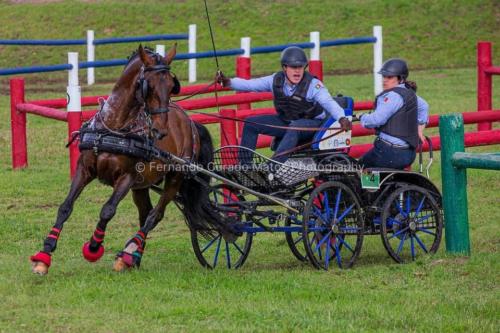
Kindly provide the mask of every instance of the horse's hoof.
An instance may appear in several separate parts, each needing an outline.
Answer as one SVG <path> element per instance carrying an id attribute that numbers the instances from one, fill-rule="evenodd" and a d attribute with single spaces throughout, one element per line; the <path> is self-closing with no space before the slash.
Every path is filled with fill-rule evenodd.
<path id="1" fill-rule="evenodd" d="M 47 274 L 48 272 L 49 266 L 42 262 L 32 262 L 32 273 L 37 274 L 42 276 Z"/>
<path id="2" fill-rule="evenodd" d="M 83 245 L 82 250 L 82 254 L 85 259 L 90 262 L 94 262 L 97 261 L 103 256 L 104 252 L 104 246 L 100 245 L 97 251 L 98 252 L 92 252 L 90 249 L 90 242 L 87 242 Z"/>
<path id="3" fill-rule="evenodd" d="M 30 259 L 32 263 L 32 272 L 36 274 L 43 275 L 47 274 L 49 268 L 51 264 L 51 256 L 50 254 L 46 252 L 41 251 L 36 254 L 30 257 Z"/>
<path id="4" fill-rule="evenodd" d="M 117 272 L 122 272 L 128 269 L 129 267 L 124 261 L 121 257 L 117 257 L 113 265 L 113 270 Z"/>

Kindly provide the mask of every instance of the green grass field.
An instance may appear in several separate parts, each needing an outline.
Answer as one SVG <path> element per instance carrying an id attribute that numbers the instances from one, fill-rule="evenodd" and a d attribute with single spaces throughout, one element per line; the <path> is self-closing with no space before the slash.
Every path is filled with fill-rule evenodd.
<path id="1" fill-rule="evenodd" d="M 198 264 L 191 247 L 189 233 L 181 215 L 174 206 L 169 207 L 162 222 L 150 235 L 140 270 L 119 274 L 110 271 L 114 256 L 138 229 L 137 213 L 130 196 L 124 199 L 107 230 L 105 256 L 97 263 L 86 263 L 81 254 L 81 245 L 91 237 L 101 209 L 112 189 L 95 182 L 84 191 L 62 233 L 49 275 L 42 277 L 30 273 L 29 256 L 40 250 L 44 239 L 54 222 L 57 210 L 69 187 L 68 153 L 64 146 L 67 135 L 67 124 L 28 115 L 29 168 L 17 171 L 11 171 L 8 79 L 0 78 L 0 255 L 0 332 L 80 332 L 92 330 L 100 332 L 198 332 L 202 331 L 265 332 L 343 331 L 348 332 L 498 332 L 500 300 L 500 177 L 497 171 L 468 170 L 468 202 L 472 254 L 469 258 L 446 255 L 443 241 L 437 255 L 405 265 L 397 265 L 387 256 L 379 236 L 366 237 L 361 255 L 353 269 L 322 272 L 297 261 L 290 252 L 282 234 L 258 234 L 249 257 L 242 269 L 207 271 Z M 384 25 L 384 56 L 406 56 L 414 67 L 410 77 L 419 83 L 419 94 L 429 102 L 432 115 L 476 110 L 475 44 L 478 39 L 494 41 L 494 62 L 500 64 L 499 5 L 494 1 L 377 1 L 363 0 L 340 2 L 301 1 L 251 2 L 235 1 L 209 1 L 219 49 L 238 47 L 240 36 L 251 35 L 255 46 L 307 40 L 310 30 L 320 30 L 324 39 L 370 34 L 373 24 Z M 98 37 L 134 35 L 163 32 L 184 32 L 190 22 L 199 24 L 199 50 L 211 49 L 201 1 L 68 1 L 14 4 L 10 1 L 0 2 L 1 38 L 82 38 L 85 30 L 93 26 Z M 336 75 L 325 77 L 325 83 L 332 93 L 342 93 L 363 101 L 373 98 L 371 67 L 371 45 L 324 50 L 325 71 Z M 0 46 L 0 66 L 65 63 L 67 49 L 23 49 Z M 27 76 L 27 99 L 65 98 L 66 73 L 48 73 Z M 109 93 L 119 69 L 98 69 L 98 85 L 82 88 L 84 96 Z M 253 64 L 255 74 L 265 74 L 277 69 L 275 56 L 258 56 Z M 124 58 L 137 46 L 126 44 L 114 49 L 103 47 L 98 53 L 102 59 Z M 215 70 L 213 60 L 202 60 L 200 64 L 200 77 L 207 81 Z M 440 156 L 437 152 L 430 179 L 441 188 Z M 467 149 L 472 152 L 499 152 L 500 145 Z M 178 62 L 172 68 L 185 80 L 186 62 Z M 234 59 L 222 59 L 221 68 L 231 74 Z M 500 85 L 494 87 L 494 106 L 500 106 Z M 218 143 L 217 128 L 211 126 L 214 142 Z M 366 142 L 372 138 L 355 138 L 353 143 Z M 426 134 L 437 135 L 437 128 L 432 128 Z M 347 71 L 355 74 L 337 75 Z"/>
<path id="2" fill-rule="evenodd" d="M 0 215 L 2 246 L 0 257 L 0 288 L 4 309 L 0 314 L 0 331 L 10 332 L 21 331 L 83 331 L 93 327 L 105 332 L 154 331 L 405 331 L 495 331 L 498 326 L 499 262 L 500 179 L 494 171 L 468 170 L 469 215 L 473 255 L 469 259 L 445 255 L 444 242 L 436 256 L 405 265 L 395 265 L 385 252 L 378 236 L 366 237 L 361 256 L 353 269 L 344 271 L 334 268 L 328 272 L 318 271 L 292 257 L 282 234 L 257 234 L 248 262 L 238 271 L 219 270 L 206 272 L 198 263 L 191 248 L 188 230 L 176 208 L 170 206 L 163 221 L 151 235 L 140 271 L 118 274 L 110 271 L 114 256 L 137 229 L 137 215 L 130 196 L 121 203 L 116 216 L 109 225 L 105 244 L 107 253 L 99 263 L 89 264 L 81 257 L 81 246 L 90 236 L 95 227 L 100 208 L 111 192 L 109 188 L 94 182 L 85 190 L 63 232 L 48 277 L 31 275 L 28 257 L 39 249 L 54 220 L 57 208 L 64 198 L 69 184 L 67 156 L 63 143 L 66 135 L 66 124 L 28 116 L 29 168 L 13 172 L 10 168 L 10 137 L 8 120 L 1 123 Z M 431 103 L 433 114 L 474 109 L 474 70 L 448 70 L 417 71 L 414 76 L 421 86 L 421 94 Z M 363 98 L 371 96 L 371 78 L 367 75 L 348 75 L 326 78 L 327 86 Z M 0 97 L 0 112 L 2 119 L 8 119 L 8 98 Z M 440 186 L 439 154 L 430 178 Z M 57 94 L 28 92 L 28 98 L 57 97 Z M 436 78 L 454 81 L 457 89 L 442 87 Z M 498 146 L 467 149 L 473 151 L 498 151 Z M 109 92 L 110 86 L 93 87 L 93 93 Z"/>

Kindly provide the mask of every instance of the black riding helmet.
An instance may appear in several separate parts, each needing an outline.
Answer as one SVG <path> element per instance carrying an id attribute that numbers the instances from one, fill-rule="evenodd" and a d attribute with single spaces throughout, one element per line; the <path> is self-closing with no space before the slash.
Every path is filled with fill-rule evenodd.
<path id="1" fill-rule="evenodd" d="M 409 73 L 407 63 L 402 59 L 397 58 L 393 58 L 388 60 L 382 65 L 382 67 L 378 73 L 384 76 L 396 76 L 404 80 L 408 77 Z"/>
<path id="2" fill-rule="evenodd" d="M 300 67 L 298 66 L 303 67 L 307 66 L 308 62 L 305 52 L 299 47 L 295 46 L 291 46 L 283 50 L 282 54 L 281 55 L 281 65 L 283 66 Z"/>

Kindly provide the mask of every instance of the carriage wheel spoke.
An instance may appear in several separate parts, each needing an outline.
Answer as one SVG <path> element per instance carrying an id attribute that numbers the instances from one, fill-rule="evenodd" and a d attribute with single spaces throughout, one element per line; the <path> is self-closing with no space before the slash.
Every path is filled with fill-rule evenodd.
<path id="1" fill-rule="evenodd" d="M 423 206 L 424 202 L 426 198 L 425 195 L 420 202 L 415 212 L 414 216 L 418 216 L 418 215 L 420 212 Z"/>
<path id="2" fill-rule="evenodd" d="M 409 228 L 410 227 L 405 227 L 407 228 L 404 228 L 395 233 L 388 238 L 389 239 L 391 239 L 395 237 L 408 230 Z"/>
<path id="3" fill-rule="evenodd" d="M 318 243 L 318 244 L 315 249 L 316 253 L 321 246 L 322 246 L 332 233 L 332 231 L 329 231 Z"/>
<path id="4" fill-rule="evenodd" d="M 220 247 L 222 238 L 219 234 L 218 240 L 215 256 L 214 255 L 213 267 L 215 268 L 217 264 L 218 260 L 219 253 L 220 251 Z"/>
<path id="5" fill-rule="evenodd" d="M 434 233 L 430 231 L 425 228 L 421 227 L 417 228 L 417 231 L 421 231 L 428 234 L 435 236 L 436 236 L 436 233 Z"/>
<path id="6" fill-rule="evenodd" d="M 333 218 L 336 219 L 337 217 L 338 212 L 340 203 L 341 195 L 341 190 L 339 187 L 337 194 L 335 205 L 335 210 Z"/>
<path id="7" fill-rule="evenodd" d="M 227 268 L 231 268 L 231 252 L 229 250 L 229 243 L 227 241 L 223 241 L 226 243 L 226 254 Z"/>
<path id="8" fill-rule="evenodd" d="M 239 244 L 236 244 L 235 242 L 231 244 L 243 255 L 244 253 L 238 245 Z"/>
<path id="9" fill-rule="evenodd" d="M 325 211 L 326 216 L 326 220 L 330 220 L 331 218 L 331 211 L 329 203 L 328 194 L 328 193 L 326 190 L 323 196 L 323 204 Z"/>
<path id="10" fill-rule="evenodd" d="M 301 235 L 295 240 L 294 241 L 295 246 L 297 244 L 301 241 L 303 240 L 303 236 Z"/>
<path id="11" fill-rule="evenodd" d="M 406 216 L 410 216 L 411 210 L 411 198 L 410 193 L 408 193 L 406 203 Z"/>
<path id="12" fill-rule="evenodd" d="M 339 267 L 342 267 L 341 262 L 341 256 L 338 245 L 338 242 L 335 242 L 335 253 L 337 261 Z"/>
<path id="13" fill-rule="evenodd" d="M 345 241 L 345 239 L 340 238 L 342 237 L 337 236 L 337 239 L 349 250 L 353 253 L 354 253 L 354 251 L 350 245 Z"/>
<path id="14" fill-rule="evenodd" d="M 401 251 L 403 247 L 407 234 L 406 232 L 403 236 L 403 238 L 401 240 L 396 253 L 396 254 L 400 255 L 399 254 Z"/>
<path id="15" fill-rule="evenodd" d="M 389 217 L 388 220 L 389 221 L 393 223 L 395 223 L 399 225 L 400 225 L 403 223 L 391 217 Z"/>
<path id="16" fill-rule="evenodd" d="M 327 225 L 329 224 L 328 219 L 327 217 L 325 220 L 325 218 L 321 211 L 317 208 L 315 208 L 315 212 L 317 217 L 322 220 L 323 224 Z"/>
<path id="17" fill-rule="evenodd" d="M 355 205 L 356 204 L 352 204 L 351 206 L 347 208 L 337 220 L 337 223 L 339 223 L 346 215 L 350 213 L 350 212 L 353 208 Z"/>
<path id="18" fill-rule="evenodd" d="M 415 252 L 414 239 L 412 235 L 410 235 L 410 244 L 412 260 L 415 260 Z"/>
<path id="19" fill-rule="evenodd" d="M 419 224 L 426 220 L 430 218 L 433 214 L 430 214 L 426 215 L 416 220 L 415 222 Z"/>
<path id="20" fill-rule="evenodd" d="M 205 246 L 201 251 L 201 253 L 204 253 L 215 241 L 219 239 L 220 236 L 221 238 L 220 234 L 219 236 L 214 238 L 206 245 Z"/>
<path id="21" fill-rule="evenodd" d="M 422 251 L 423 249 L 425 253 L 428 253 L 428 251 L 424 244 L 416 234 L 414 236 L 417 242 L 422 249 Z"/>
<path id="22" fill-rule="evenodd" d="M 325 260 L 325 269 L 328 269 L 330 258 L 330 246 L 328 246 L 326 247 Z"/>

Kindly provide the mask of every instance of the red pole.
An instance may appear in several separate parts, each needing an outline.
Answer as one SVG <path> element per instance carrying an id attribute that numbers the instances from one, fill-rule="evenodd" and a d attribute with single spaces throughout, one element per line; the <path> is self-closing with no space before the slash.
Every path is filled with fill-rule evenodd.
<path id="1" fill-rule="evenodd" d="M 21 112 L 17 109 L 17 105 L 25 102 L 24 78 L 14 78 L 10 80 L 11 113 L 11 138 L 12 160 L 12 165 L 13 169 L 18 169 L 28 167 L 27 152 L 26 123 L 26 113 Z"/>
<path id="2" fill-rule="evenodd" d="M 310 60 L 309 63 L 309 71 L 312 75 L 317 77 L 319 80 L 323 81 L 323 74 L 322 61 L 320 60 Z"/>
<path id="3" fill-rule="evenodd" d="M 246 57 L 238 56 L 236 59 L 236 76 L 240 78 L 247 79 L 251 79 L 251 59 L 250 57 Z M 251 105 L 250 103 L 247 103 L 243 104 L 238 104 L 237 106 L 237 110 L 242 110 L 251 109 Z M 238 123 L 238 133 L 242 134 L 243 127 L 242 123 Z"/>
<path id="4" fill-rule="evenodd" d="M 492 79 L 491 74 L 487 73 L 485 69 L 492 66 L 491 51 L 491 42 L 478 42 L 477 47 L 477 62 L 478 72 L 477 95 L 477 107 L 478 111 L 488 110 L 492 110 Z M 478 131 L 491 130 L 492 128 L 492 124 L 487 122 L 478 123 Z"/>
<path id="5" fill-rule="evenodd" d="M 220 122 L 221 146 L 234 145 L 238 144 L 237 138 L 237 134 L 235 121 L 227 119 L 221 119 Z M 234 118 L 236 117 L 236 111 L 233 109 L 221 109 L 219 114 L 223 117 L 227 117 Z"/>
<path id="6" fill-rule="evenodd" d="M 82 111 L 71 111 L 67 113 L 68 129 L 68 142 L 70 141 L 74 133 L 80 129 L 82 124 L 81 115 L 82 117 Z M 70 169 L 70 173 L 71 179 L 75 175 L 78 158 L 80 153 L 78 147 L 79 140 L 77 138 L 69 147 Z"/>

